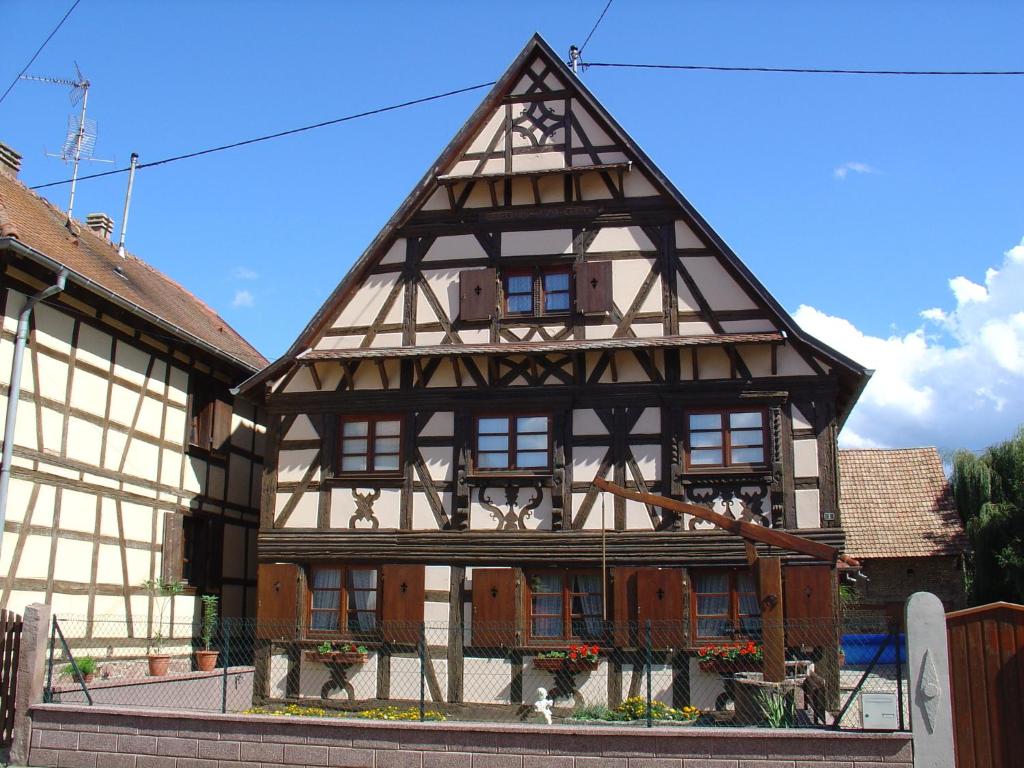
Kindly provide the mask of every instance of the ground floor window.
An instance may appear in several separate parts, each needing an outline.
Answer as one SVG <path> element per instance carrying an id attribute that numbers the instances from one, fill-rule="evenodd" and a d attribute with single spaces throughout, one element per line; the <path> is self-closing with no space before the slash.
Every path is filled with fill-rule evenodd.
<path id="1" fill-rule="evenodd" d="M 756 588 L 751 574 L 744 569 L 713 570 L 695 569 L 691 571 L 693 623 L 697 640 L 713 640 L 757 637 L 760 632 L 760 614 Z"/>
<path id="2" fill-rule="evenodd" d="M 545 570 L 541 571 L 527 571 L 525 581 L 529 620 L 529 636 L 533 641 L 556 640 L 601 640 L 604 633 L 602 588 L 600 573 L 596 571 L 567 571 Z"/>
<path id="3" fill-rule="evenodd" d="M 359 566 L 340 566 L 334 567 L 314 566 L 310 574 L 310 595 L 309 626 L 312 631 L 360 633 L 367 633 L 376 629 L 378 617 L 378 574 L 377 569 Z"/>

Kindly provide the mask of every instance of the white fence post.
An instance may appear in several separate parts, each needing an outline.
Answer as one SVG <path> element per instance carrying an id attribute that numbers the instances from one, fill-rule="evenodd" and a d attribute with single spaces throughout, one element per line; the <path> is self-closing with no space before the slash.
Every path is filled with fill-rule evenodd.
<path id="1" fill-rule="evenodd" d="M 933 593 L 917 592 L 910 596 L 906 606 L 906 625 L 907 635 L 910 708 L 913 740 L 914 768 L 955 768 L 952 702 L 945 610 L 940 600 Z"/>

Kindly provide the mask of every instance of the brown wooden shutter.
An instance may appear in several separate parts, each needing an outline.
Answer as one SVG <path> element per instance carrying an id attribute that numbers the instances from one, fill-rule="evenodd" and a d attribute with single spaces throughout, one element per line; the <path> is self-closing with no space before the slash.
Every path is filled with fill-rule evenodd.
<path id="1" fill-rule="evenodd" d="M 180 511 L 166 514 L 163 520 L 163 533 L 161 549 L 161 579 L 165 582 L 180 582 L 183 577 L 183 525 L 184 516 Z"/>
<path id="2" fill-rule="evenodd" d="M 646 623 L 651 621 L 651 640 L 654 648 L 680 648 L 685 646 L 685 625 L 682 580 L 682 570 L 673 568 L 643 568 L 637 570 L 636 578 L 637 592 L 637 612 L 639 639 L 641 643 L 646 642 Z"/>
<path id="3" fill-rule="evenodd" d="M 258 568 L 257 581 L 257 627 L 256 636 L 261 639 L 286 640 L 295 639 L 300 618 L 298 597 L 301 574 L 301 567 L 295 564 L 260 564 Z"/>
<path id="4" fill-rule="evenodd" d="M 616 647 L 637 647 L 636 633 L 637 607 L 637 569 L 629 567 L 612 567 L 611 572 L 611 587 L 612 605 L 611 618 L 613 623 L 612 632 L 613 642 Z"/>
<path id="5" fill-rule="evenodd" d="M 384 565 L 381 569 L 381 612 L 383 639 L 387 642 L 402 644 L 415 644 L 419 642 L 420 626 L 424 619 L 425 587 L 425 567 L 421 565 Z"/>
<path id="6" fill-rule="evenodd" d="M 516 599 L 516 570 L 512 568 L 474 568 L 472 572 L 472 645 L 483 647 L 511 647 L 517 644 Z"/>
<path id="7" fill-rule="evenodd" d="M 835 597 L 837 590 L 835 571 L 828 565 L 790 566 L 783 569 L 783 605 L 786 621 L 786 644 L 790 646 L 799 645 L 819 646 L 829 644 L 829 633 L 835 634 Z"/>
<path id="8" fill-rule="evenodd" d="M 213 451 L 226 451 L 231 433 L 232 413 L 233 409 L 231 404 L 219 399 L 212 402 L 211 444 L 209 448 Z"/>
<path id="9" fill-rule="evenodd" d="M 608 261 L 596 261 L 594 262 L 583 262 L 575 264 L 575 297 L 577 311 L 584 314 L 598 314 L 612 311 L 612 263 Z"/>
<path id="10" fill-rule="evenodd" d="M 496 312 L 496 273 L 494 268 L 481 269 L 467 270 L 460 272 L 460 304 L 459 317 L 463 320 L 489 320 Z"/>

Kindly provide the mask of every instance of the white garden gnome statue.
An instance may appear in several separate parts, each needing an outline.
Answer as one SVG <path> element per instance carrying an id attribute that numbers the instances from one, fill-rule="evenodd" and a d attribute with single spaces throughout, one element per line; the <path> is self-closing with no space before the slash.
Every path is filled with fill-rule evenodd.
<path id="1" fill-rule="evenodd" d="M 552 702 L 548 697 L 548 693 L 545 688 L 541 687 L 537 689 L 538 700 L 534 703 L 534 709 L 544 717 L 546 724 L 552 724 Z"/>

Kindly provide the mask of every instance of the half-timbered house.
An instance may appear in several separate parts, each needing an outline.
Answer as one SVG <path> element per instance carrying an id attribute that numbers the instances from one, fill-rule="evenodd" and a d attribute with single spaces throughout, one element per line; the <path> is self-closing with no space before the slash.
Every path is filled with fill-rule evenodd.
<path id="1" fill-rule="evenodd" d="M 697 519 L 599 492 L 594 478 L 710 507 L 729 516 L 842 547 L 837 499 L 836 436 L 868 377 L 866 370 L 805 333 L 541 38 L 531 40 L 284 356 L 242 386 L 269 414 L 260 536 L 259 618 L 266 645 L 257 696 L 346 696 L 403 699 L 399 676 L 414 660 L 405 627 L 420 622 L 465 627 L 430 650 L 430 697 L 436 701 L 516 704 L 547 679 L 529 664 L 531 654 L 582 640 L 626 648 L 637 641 L 627 629 L 609 634 L 604 619 L 626 628 L 647 620 L 674 621 L 686 629 L 663 634 L 655 683 L 669 699 L 686 702 L 690 674 L 700 674 L 688 653 L 700 643 L 743 636 L 758 612 L 742 542 Z M 803 597 L 791 601 L 790 615 L 828 615 L 834 610 L 832 566 L 786 555 L 786 583 Z M 302 644 L 349 637 L 368 643 L 370 662 L 332 689 L 322 664 L 294 652 L 296 637 Z M 632 690 L 623 664 L 608 661 L 594 671 L 592 689 L 615 700 Z"/>
<path id="2" fill-rule="evenodd" d="M 133 636 L 143 642 L 154 633 L 154 599 L 142 586 L 146 580 L 186 581 L 189 589 L 173 605 L 173 619 L 190 622 L 198 594 L 219 594 L 225 616 L 253 615 L 255 607 L 255 541 L 263 446 L 263 418 L 252 404 L 232 397 L 228 389 L 264 366 L 266 360 L 211 309 L 184 288 L 130 253 L 121 254 L 110 238 L 113 222 L 103 214 L 91 214 L 85 223 L 74 221 L 17 180 L 20 156 L 0 144 L 0 398 L 0 419 L 7 405 L 19 318 L 33 297 L 49 286 L 64 285 L 30 310 L 14 428 L 11 468 L 0 554 L 0 606 L 17 611 L 33 601 L 50 603 L 55 614 L 90 620 L 118 616 L 103 632 Z M 91 624 L 66 630 L 92 636 Z"/>

